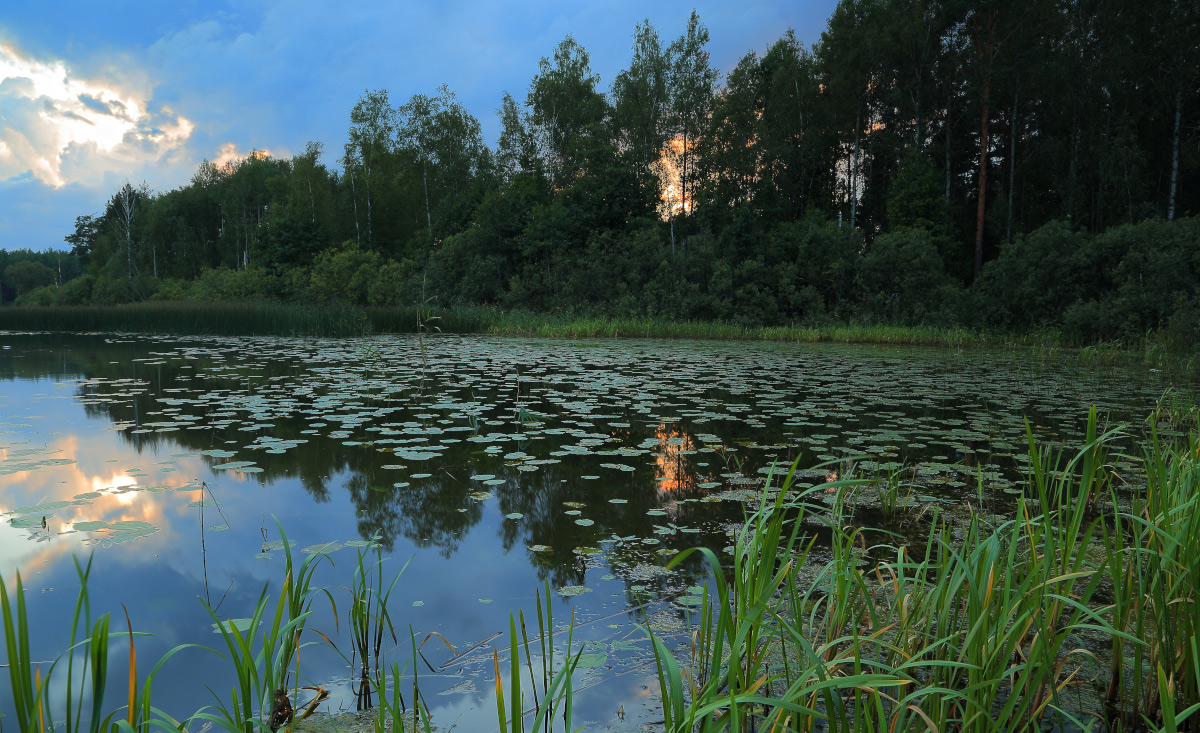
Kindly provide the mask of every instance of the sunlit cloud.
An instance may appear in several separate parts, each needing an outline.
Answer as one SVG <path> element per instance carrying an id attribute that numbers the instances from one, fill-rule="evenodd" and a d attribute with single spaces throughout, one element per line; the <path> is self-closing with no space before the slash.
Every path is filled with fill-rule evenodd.
<path id="1" fill-rule="evenodd" d="M 267 149 L 244 151 L 239 151 L 235 143 L 227 142 L 221 146 L 217 155 L 211 159 L 211 163 L 218 168 L 223 168 L 234 165 L 241 161 L 249 158 L 262 159 L 277 156 L 271 150 Z"/>
<path id="2" fill-rule="evenodd" d="M 195 125 L 164 106 L 156 105 L 147 93 L 113 81 L 80 78 L 63 60 L 44 61 L 28 57 L 12 46 L 0 44 L 0 180 L 28 176 L 58 189 L 68 184 L 94 182 L 105 173 L 128 173 L 146 164 L 162 160 L 191 136 Z"/>

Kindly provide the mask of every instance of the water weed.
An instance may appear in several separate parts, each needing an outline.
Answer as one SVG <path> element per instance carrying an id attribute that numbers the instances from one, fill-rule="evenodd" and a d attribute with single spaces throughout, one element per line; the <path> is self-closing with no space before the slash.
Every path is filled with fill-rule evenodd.
<path id="1" fill-rule="evenodd" d="M 1112 470 L 1113 446 L 1125 433 L 1105 427 L 1092 409 L 1080 449 L 1044 445 L 1027 429 L 1026 479 L 1011 511 L 999 516 L 977 507 L 957 515 L 931 510 L 923 537 L 895 535 L 856 525 L 854 493 L 882 480 L 853 477 L 842 462 L 820 464 L 804 474 L 829 477 L 818 486 L 798 481 L 798 458 L 784 474 L 770 472 L 757 504 L 734 534 L 725 558 L 706 546 L 683 551 L 666 564 L 669 569 L 700 560 L 710 588 L 688 609 L 690 644 L 674 650 L 646 623 L 666 731 L 1027 731 L 1064 728 L 1133 731 L 1194 731 L 1200 705 L 1200 460 L 1200 435 L 1152 428 L 1142 445 L 1138 484 L 1122 485 Z M 20 576 L 0 588 L 6 656 L 16 727 L 23 731 L 178 730 L 200 723 L 242 733 L 291 725 L 314 708 L 297 701 L 313 603 L 323 593 L 338 617 L 334 596 L 312 583 L 320 553 L 295 564 L 283 527 L 284 580 L 274 601 L 264 587 L 248 619 L 225 619 L 208 609 L 224 644 L 231 689 L 215 692 L 215 703 L 180 724 L 153 706 L 152 684 L 175 647 L 140 681 L 133 623 L 113 631 L 108 615 L 92 622 L 86 589 L 92 564 L 76 564 L 80 584 L 67 651 L 45 669 L 31 657 L 29 620 Z M 585 645 L 576 643 L 576 619 L 557 627 L 547 582 L 529 619 L 523 611 L 508 615 L 507 649 L 491 652 L 498 731 L 575 730 L 576 677 Z M 374 709 L 374 730 L 433 729 L 416 664 L 425 645 L 410 627 L 411 698 L 405 699 L 409 666 L 389 657 L 398 638 L 388 607 L 402 569 L 389 577 L 380 547 L 358 552 L 346 610 L 359 707 Z M 128 676 L 127 704 L 114 711 L 103 710 L 105 688 Z M 902 512 L 900 473 L 891 471 L 881 490 L 893 513 Z M 119 637 L 129 641 L 127 676 L 116 673 L 108 644 Z"/>

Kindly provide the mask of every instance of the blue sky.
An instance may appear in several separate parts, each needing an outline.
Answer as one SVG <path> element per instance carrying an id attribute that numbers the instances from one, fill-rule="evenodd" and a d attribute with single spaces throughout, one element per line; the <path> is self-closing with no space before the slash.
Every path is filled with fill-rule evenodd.
<path id="1" fill-rule="evenodd" d="M 762 51 L 791 27 L 806 46 L 816 42 L 837 0 L 748 0 L 718 3 L 605 1 L 583 3 L 536 0 L 508 3 L 476 1 L 394 3 L 298 0 L 242 0 L 238 2 L 71 2 L 9 4 L 0 18 L 0 249 L 61 247 L 77 215 L 98 212 L 120 182 L 145 182 L 154 190 L 168 190 L 187 183 L 201 160 L 226 160 L 258 148 L 289 157 L 312 139 L 325 144 L 327 164 L 332 166 L 345 141 L 350 108 L 366 89 L 387 88 L 394 105 L 446 83 L 480 122 L 490 145 L 499 133 L 496 113 L 505 90 L 522 101 L 539 62 L 569 32 L 587 49 L 604 88 L 629 61 L 635 24 L 648 17 L 666 44 L 680 35 L 694 6 L 711 32 L 711 63 L 726 72 L 748 51 Z"/>

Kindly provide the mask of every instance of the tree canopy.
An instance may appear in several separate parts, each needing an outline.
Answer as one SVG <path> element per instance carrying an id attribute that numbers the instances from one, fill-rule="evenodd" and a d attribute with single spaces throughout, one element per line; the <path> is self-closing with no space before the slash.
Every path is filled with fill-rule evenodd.
<path id="1" fill-rule="evenodd" d="M 259 153 L 223 166 L 203 162 L 189 184 L 164 193 L 126 182 L 100 212 L 80 216 L 66 238 L 71 255 L 9 251 L 0 262 L 0 291 L 5 301 L 117 303 L 150 298 L 252 297 L 375 305 L 437 301 L 690 319 L 718 318 L 761 324 L 834 318 L 955 323 L 1013 328 L 1052 325 L 1118 335 L 1164 326 L 1200 309 L 1195 215 L 1200 206 L 1200 5 L 1159 0 L 1130 5 L 1102 0 L 841 0 L 818 43 L 806 48 L 789 29 L 767 48 L 750 51 L 729 70 L 712 67 L 708 29 L 694 11 L 679 38 L 664 40 L 647 20 L 633 29 L 630 62 L 605 88 L 583 47 L 568 35 L 541 60 L 525 92 L 504 94 L 497 147 L 485 145 L 479 121 L 445 85 L 396 105 L 386 90 L 366 90 L 350 112 L 347 140 L 334 161 L 318 141 L 288 160 Z"/>

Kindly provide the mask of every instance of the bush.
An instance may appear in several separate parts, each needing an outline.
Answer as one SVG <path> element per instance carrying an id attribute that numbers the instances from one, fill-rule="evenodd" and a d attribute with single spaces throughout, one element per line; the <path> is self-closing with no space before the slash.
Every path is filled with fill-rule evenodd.
<path id="1" fill-rule="evenodd" d="M 860 261 L 856 282 L 859 288 L 861 305 L 867 315 L 895 322 L 952 324 L 957 321 L 955 307 L 961 296 L 961 286 L 946 274 L 943 261 L 933 237 L 924 228 L 902 228 L 876 238 Z"/>
<path id="2" fill-rule="evenodd" d="M 272 274 L 259 266 L 245 269 L 230 269 L 224 268 L 203 270 L 190 287 L 190 297 L 198 300 L 217 301 L 277 300 L 286 296 L 283 278 Z"/>
<path id="3" fill-rule="evenodd" d="M 183 280 L 171 278 L 165 278 L 159 281 L 158 286 L 154 293 L 149 299 L 153 301 L 184 301 L 193 299 L 193 289 L 190 283 Z"/>
<path id="4" fill-rule="evenodd" d="M 48 285 L 29 290 L 15 299 L 14 305 L 19 306 L 49 306 L 55 304 L 58 289 L 58 286 L 52 285 Z"/>
<path id="5" fill-rule="evenodd" d="M 789 265 L 788 274 L 779 284 L 781 302 L 791 315 L 805 317 L 824 312 L 837 312 L 844 308 L 853 292 L 858 258 L 864 244 L 861 231 L 847 227 L 839 227 L 836 222 L 820 220 L 808 220 L 781 224 L 768 234 L 768 250 L 773 257 Z"/>
<path id="6" fill-rule="evenodd" d="M 315 258 L 309 281 L 313 300 L 322 303 L 343 303 L 359 305 L 367 304 L 370 290 L 376 279 L 383 260 L 379 254 L 361 249 L 352 241 L 346 241 L 339 247 L 323 252 Z"/>
<path id="7" fill-rule="evenodd" d="M 996 326 L 1008 329 L 1042 326 L 1061 322 L 1069 308 L 1081 299 L 1105 289 L 1102 270 L 1098 271 L 1092 264 L 1098 259 L 1094 244 L 1084 232 L 1074 231 L 1064 221 L 1053 221 L 1003 247 L 998 257 L 985 265 L 974 291 L 975 312 L 981 325 Z"/>
<path id="8" fill-rule="evenodd" d="M 1137 336 L 1148 330 L 1166 327 L 1176 309 L 1200 297 L 1200 220 L 1192 218 L 1172 223 L 1161 220 L 1151 220 L 1110 229 L 1097 237 L 1098 249 L 1121 251 L 1123 255 L 1112 276 L 1116 291 L 1113 309 L 1123 327 L 1125 336 Z"/>
<path id="9" fill-rule="evenodd" d="M 92 293 L 95 277 L 91 275 L 83 275 L 77 278 L 69 280 L 60 287 L 56 295 L 55 305 L 83 305 L 91 302 Z"/>
<path id="10" fill-rule="evenodd" d="M 414 276 L 415 266 L 411 261 L 398 262 L 389 260 L 378 270 L 373 281 L 368 288 L 368 302 L 375 306 L 393 306 L 411 304 L 421 301 L 419 277 Z"/>

